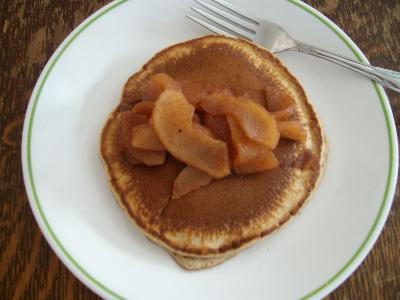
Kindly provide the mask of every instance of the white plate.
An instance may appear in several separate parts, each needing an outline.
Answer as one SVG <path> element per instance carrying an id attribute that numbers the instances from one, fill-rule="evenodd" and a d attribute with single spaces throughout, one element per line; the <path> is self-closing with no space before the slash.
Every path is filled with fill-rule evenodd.
<path id="1" fill-rule="evenodd" d="M 129 1 L 121 0 L 112 2 L 82 23 L 61 45 L 46 65 L 34 89 L 25 119 L 22 152 L 24 179 L 31 206 L 38 223 L 49 244 L 68 268 L 85 284 L 104 298 L 155 299 L 268 299 L 319 298 L 329 293 L 349 276 L 365 257 L 378 237 L 390 209 L 397 176 L 397 143 L 394 122 L 387 98 L 382 88 L 354 73 L 332 64 L 299 53 L 284 53 L 279 56 L 300 80 L 320 116 L 328 141 L 330 150 L 326 172 L 318 189 L 304 209 L 289 225 L 219 267 L 197 272 L 186 272 L 179 268 L 164 250 L 148 241 L 130 222 L 116 203 L 108 187 L 106 176 L 98 156 L 99 150 L 99 134 L 108 114 L 118 102 L 122 86 L 129 75 L 137 71 L 154 53 L 171 44 L 209 33 L 186 19 L 189 1 Z M 297 0 L 285 1 L 231 1 L 280 24 L 298 39 L 365 61 L 365 57 L 353 42 L 334 24 L 315 10 Z"/>

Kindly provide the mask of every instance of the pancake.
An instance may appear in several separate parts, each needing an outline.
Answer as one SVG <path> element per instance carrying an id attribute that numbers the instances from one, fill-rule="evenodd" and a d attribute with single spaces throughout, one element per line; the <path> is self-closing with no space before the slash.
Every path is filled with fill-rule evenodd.
<path id="1" fill-rule="evenodd" d="M 213 267 L 221 264 L 227 260 L 234 256 L 235 255 L 229 255 L 220 257 L 208 258 L 200 258 L 196 257 L 184 256 L 170 252 L 169 253 L 176 263 L 183 268 L 190 271 L 204 269 Z"/>
<path id="2" fill-rule="evenodd" d="M 188 269 L 197 269 L 216 265 L 231 257 L 281 226 L 297 213 L 316 187 L 323 172 L 326 153 L 326 146 L 319 120 L 303 89 L 297 80 L 277 58 L 265 49 L 246 41 L 220 36 L 208 36 L 171 46 L 155 55 L 141 70 L 129 78 L 124 87 L 120 104 L 109 116 L 101 135 L 101 154 L 109 179 L 110 185 L 120 206 L 147 237 L 166 249 L 179 264 Z M 235 96 L 245 95 L 265 106 L 265 88 L 276 94 L 289 93 L 295 101 L 295 113 L 292 119 L 306 123 L 307 137 L 305 144 L 281 139 L 274 152 L 279 162 L 279 167 L 270 171 L 243 176 L 231 175 L 222 179 L 214 180 L 208 185 L 200 188 L 178 199 L 171 199 L 172 184 L 184 165 L 168 154 L 164 165 L 151 167 L 140 165 L 132 166 L 123 154 L 119 142 L 121 127 L 121 113 L 132 108 L 135 102 L 141 100 L 141 85 L 155 73 L 165 73 L 179 81 L 188 80 L 212 82 L 231 89 Z"/>

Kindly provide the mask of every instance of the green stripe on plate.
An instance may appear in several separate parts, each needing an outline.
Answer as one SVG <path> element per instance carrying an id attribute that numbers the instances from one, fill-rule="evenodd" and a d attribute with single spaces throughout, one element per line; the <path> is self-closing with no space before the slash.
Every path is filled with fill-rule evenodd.
<path id="1" fill-rule="evenodd" d="M 31 144 L 33 121 L 39 99 L 48 78 L 55 65 L 66 50 L 76 39 L 81 33 L 97 20 L 101 17 L 128 0 L 120 0 L 111 5 L 100 13 L 96 15 L 92 18 L 76 32 L 74 34 L 62 48 L 51 63 L 41 82 L 33 104 L 30 117 L 29 117 L 27 141 L 27 157 L 29 177 L 34 198 L 37 207 L 40 215 L 49 233 L 62 252 L 75 267 L 90 281 L 103 291 L 117 299 L 126 299 L 110 289 L 96 279 L 83 268 L 68 252 L 55 234 L 46 217 L 43 210 L 38 197 L 34 181 L 31 157 Z"/>
<path id="2" fill-rule="evenodd" d="M 383 216 L 383 213 L 388 203 L 388 195 L 394 181 L 392 178 L 395 172 L 394 157 L 394 130 L 391 125 L 390 118 L 390 113 L 386 107 L 384 98 L 381 91 L 375 81 L 371 81 L 379 98 L 382 109 L 384 113 L 388 133 L 389 145 L 389 171 L 382 202 L 377 215 L 367 235 L 355 253 L 340 270 L 335 273 L 332 277 L 316 288 L 299 299 L 308 299 L 314 296 L 329 286 L 348 270 L 352 266 L 355 261 L 361 254 L 366 246 L 370 241 L 378 228 L 378 224 Z M 297 0 L 288 0 L 288 1 L 314 16 L 316 18 L 323 23 L 336 34 L 353 53 L 360 62 L 365 62 L 357 49 L 353 46 L 345 35 L 318 13 L 303 3 Z"/>
<path id="3" fill-rule="evenodd" d="M 65 44 L 51 62 L 48 69 L 39 83 L 39 88 L 33 101 L 31 112 L 28 120 L 27 147 L 27 160 L 29 181 L 34 199 L 36 205 L 40 216 L 51 237 L 64 255 L 72 264 L 78 270 L 92 283 L 102 291 L 116 299 L 126 299 L 100 282 L 86 271 L 67 251 L 54 232 L 45 215 L 38 196 L 35 185 L 32 167 L 31 152 L 31 146 L 33 122 L 38 102 L 44 87 L 55 65 L 66 50 L 76 39 L 80 34 L 98 19 L 120 5 L 129 0 L 117 0 L 112 4 L 100 13 L 88 19 L 87 23 L 77 30 Z M 384 113 L 388 131 L 389 147 L 389 172 L 384 195 L 382 203 L 372 226 L 363 242 L 356 252 L 342 268 L 329 279 L 312 291 L 300 299 L 307 299 L 314 296 L 327 288 L 345 272 L 351 267 L 354 262 L 360 255 L 370 240 L 377 229 L 378 224 L 383 216 L 384 209 L 387 208 L 389 192 L 394 182 L 393 177 L 395 173 L 394 156 L 394 130 L 390 121 L 390 113 L 386 107 L 384 98 L 381 91 L 375 82 L 372 83 L 380 100 L 381 105 Z M 351 44 L 346 36 L 329 22 L 306 5 L 298 0 L 286 0 L 312 15 L 331 29 L 353 53 L 359 61 L 363 61 L 362 57 L 357 49 Z"/>

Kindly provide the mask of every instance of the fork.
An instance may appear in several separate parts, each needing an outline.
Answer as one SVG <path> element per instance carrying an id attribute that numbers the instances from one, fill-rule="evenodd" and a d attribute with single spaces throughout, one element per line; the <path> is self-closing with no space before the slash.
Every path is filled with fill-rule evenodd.
<path id="1" fill-rule="evenodd" d="M 285 51 L 297 51 L 308 54 L 333 62 L 363 74 L 371 79 L 380 83 L 385 87 L 395 91 L 400 92 L 400 72 L 395 71 L 373 66 L 350 59 L 344 56 L 303 43 L 294 39 L 283 29 L 278 25 L 254 15 L 223 0 L 211 0 L 228 10 L 223 10 L 215 6 L 200 0 L 193 0 L 203 7 L 203 9 L 192 6 L 190 8 L 207 19 L 207 22 L 195 17 L 191 15 L 187 15 L 187 17 L 215 33 L 233 37 L 237 37 L 260 44 L 272 52 L 277 53 Z M 208 12 L 208 10 L 221 17 L 218 17 Z M 220 27 L 214 26 L 210 21 L 219 25 Z"/>

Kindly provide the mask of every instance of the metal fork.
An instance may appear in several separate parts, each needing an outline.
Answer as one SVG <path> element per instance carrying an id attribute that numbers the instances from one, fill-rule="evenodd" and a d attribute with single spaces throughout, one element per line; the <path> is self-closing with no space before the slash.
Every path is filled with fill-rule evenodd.
<path id="1" fill-rule="evenodd" d="M 284 51 L 297 51 L 315 56 L 338 64 L 363 74 L 371 79 L 380 83 L 384 86 L 395 91 L 400 92 L 400 72 L 398 72 L 374 66 L 356 61 L 335 53 L 315 47 L 293 39 L 289 34 L 278 25 L 256 16 L 223 0 L 211 0 L 228 10 L 223 10 L 215 6 L 200 0 L 194 0 L 204 8 L 202 9 L 191 6 L 190 8 L 207 19 L 207 22 L 190 15 L 187 17 L 215 33 L 230 36 L 237 37 L 260 44 L 272 52 L 277 53 Z M 221 17 L 217 17 L 207 12 L 208 10 Z M 219 25 L 220 27 L 213 26 L 211 21 Z M 241 16 L 241 18 L 231 13 L 234 13 Z"/>

